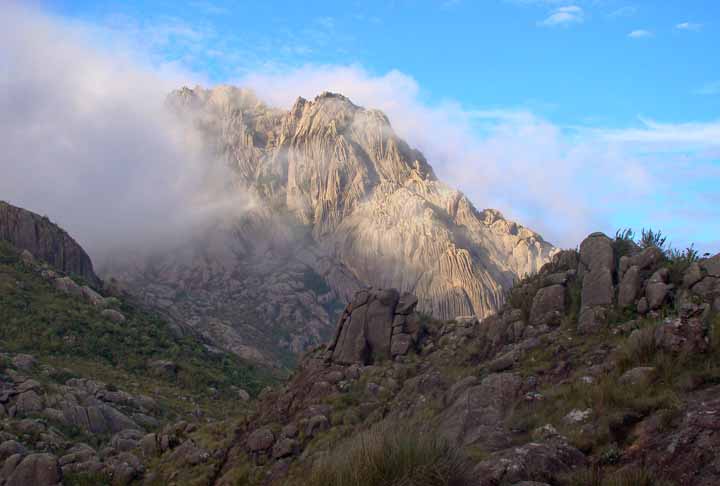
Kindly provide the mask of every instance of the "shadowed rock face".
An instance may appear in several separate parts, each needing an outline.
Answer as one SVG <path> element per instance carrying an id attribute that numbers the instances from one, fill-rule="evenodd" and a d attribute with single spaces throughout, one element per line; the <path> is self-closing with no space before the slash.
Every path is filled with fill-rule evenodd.
<path id="1" fill-rule="evenodd" d="M 414 309 L 417 304 L 417 297 L 408 293 L 400 294 L 396 289 L 381 290 L 367 289 L 358 292 L 341 317 L 337 327 L 335 337 L 327 348 L 331 353 L 331 361 L 342 364 L 356 364 L 365 365 L 389 359 L 399 355 L 405 355 L 417 341 L 419 330 L 419 319 Z"/>
<path id="2" fill-rule="evenodd" d="M 62 229 L 47 219 L 27 210 L 13 206 L 0 200 L 0 239 L 8 242 L 19 249 L 29 251 L 33 256 L 49 263 L 64 273 L 77 275 L 82 277 L 91 285 L 98 287 L 101 281 L 94 272 L 91 259 L 79 244 Z"/>
<path id="3" fill-rule="evenodd" d="M 419 310 L 445 319 L 463 315 L 487 316 L 497 310 L 514 279 L 537 271 L 556 250 L 533 231 L 507 220 L 496 210 L 477 211 L 463 194 L 439 182 L 426 158 L 395 134 L 386 116 L 378 111 L 359 107 L 340 94 L 324 93 L 311 101 L 299 98 L 289 111 L 273 109 L 261 103 L 250 91 L 224 86 L 209 90 L 184 88 L 169 95 L 168 103 L 183 117 L 188 117 L 198 126 L 214 151 L 234 169 L 234 185 L 258 203 L 230 225 L 233 242 L 219 246 L 242 247 L 228 258 L 207 248 L 190 266 L 173 263 L 173 254 L 163 255 L 162 269 L 167 278 L 161 280 L 142 269 L 125 275 L 141 293 L 163 294 L 163 306 L 174 306 L 174 274 L 217 275 L 216 269 L 247 276 L 258 259 L 277 262 L 276 269 L 288 264 L 309 268 L 329 286 L 331 293 L 321 297 L 343 304 L 352 300 L 356 291 L 365 287 L 394 288 L 417 295 Z M 247 341 L 247 336 L 259 335 L 274 317 L 257 315 L 252 322 L 236 322 L 240 313 L 215 312 L 227 302 L 238 302 L 237 298 L 218 298 L 208 287 L 195 294 L 188 278 L 180 286 L 208 304 L 192 312 L 195 325 L 203 327 L 214 318 L 222 320 L 225 335 L 244 345 L 270 346 Z M 335 315 L 302 311 L 282 316 L 293 338 L 304 347 L 322 342 L 332 330 Z M 303 332 L 303 314 L 313 315 L 313 333 Z M 289 223 L 302 230 L 302 239 L 295 233 L 288 238 L 283 228 Z M 308 304 L 315 307 L 321 295 L 308 295 Z M 273 307 L 282 308 L 287 297 L 281 296 Z M 275 287 L 264 290 L 275 296 L 279 293 Z M 271 234 L 270 238 L 259 238 L 257 234 Z"/>

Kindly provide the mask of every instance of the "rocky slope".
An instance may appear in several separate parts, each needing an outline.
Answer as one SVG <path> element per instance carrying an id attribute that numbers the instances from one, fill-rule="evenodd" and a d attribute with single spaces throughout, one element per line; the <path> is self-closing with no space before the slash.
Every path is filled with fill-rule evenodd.
<path id="1" fill-rule="evenodd" d="M 533 231 L 505 219 L 495 210 L 477 211 L 463 194 L 439 182 L 424 156 L 395 135 L 387 117 L 377 110 L 360 108 L 339 94 L 324 93 L 311 101 L 299 98 L 289 112 L 266 107 L 249 91 L 222 85 L 211 90 L 183 88 L 169 96 L 169 103 L 181 117 L 189 117 L 200 129 L 214 152 L 234 169 L 234 180 L 228 183 L 254 200 L 256 205 L 229 224 L 229 241 L 219 245 L 235 249 L 229 257 L 210 247 L 198 252 L 192 263 L 180 263 L 173 253 L 159 257 L 159 273 L 141 265 L 129 271 L 113 269 L 149 300 L 193 316 L 193 324 L 226 348 L 266 354 L 280 348 L 297 352 L 328 337 L 339 309 L 357 290 L 368 285 L 412 292 L 420 298 L 420 310 L 444 319 L 465 315 L 488 316 L 502 304 L 505 292 L 515 279 L 538 270 L 556 250 Z M 280 340 L 273 343 L 266 327 L 285 322 Z M 178 287 L 200 301 L 196 306 L 175 298 Z M 232 306 L 250 294 L 255 312 Z M 310 273 L 320 289 L 305 286 L 299 275 Z M 215 283 L 191 281 L 189 274 L 202 275 Z M 273 302 L 267 310 L 261 302 Z"/>
<path id="2" fill-rule="evenodd" d="M 92 262 L 87 254 L 79 244 L 63 230 L 46 218 L 26 210 L 11 205 L 0 200 L 0 240 L 8 241 L 19 249 L 26 250 L 37 257 L 49 263 L 63 272 L 81 277 L 93 286 L 99 286 L 100 280 L 94 272 Z"/>
<path id="3" fill-rule="evenodd" d="M 198 336 L 179 333 L 155 314 L 146 311 L 112 285 L 101 286 L 94 290 L 82 278 L 72 277 L 34 256 L 26 248 L 22 251 L 0 240 L 0 485 L 21 486 L 128 484 L 141 478 L 154 456 L 142 452 L 140 445 L 164 450 L 200 423 L 210 425 L 232 413 L 241 413 L 250 397 L 275 378 L 232 355 L 211 347 Z M 208 460 L 208 452 L 202 448 L 215 443 L 211 437 L 199 442 L 192 459 L 199 465 Z M 72 241 L 65 233 L 53 226 L 51 232 Z M 77 254 L 86 255 L 78 246 Z"/>
<path id="4" fill-rule="evenodd" d="M 408 484 L 412 477 L 423 477 L 424 483 L 487 486 L 510 485 L 711 485 L 720 482 L 720 471 L 717 467 L 720 365 L 720 255 L 699 260 L 692 252 L 669 254 L 653 246 L 642 248 L 630 241 L 593 234 L 575 251 L 560 252 L 538 274 L 516 285 L 501 312 L 482 321 L 472 318 L 450 321 L 432 321 L 415 313 L 414 297 L 391 290 L 360 291 L 346 309 L 334 339 L 306 355 L 293 378 L 285 385 L 262 393 L 255 414 L 237 421 L 225 453 L 213 465 L 212 484 L 343 486 L 349 484 Z M 195 469 L 161 453 L 159 477 L 172 470 L 180 482 Z M 369 470 L 382 471 L 383 476 L 368 483 L 357 483 Z M 442 455 L 435 475 L 422 468 Z M 397 453 L 405 459 L 390 465 Z M 425 441 L 425 430 L 435 439 Z"/>

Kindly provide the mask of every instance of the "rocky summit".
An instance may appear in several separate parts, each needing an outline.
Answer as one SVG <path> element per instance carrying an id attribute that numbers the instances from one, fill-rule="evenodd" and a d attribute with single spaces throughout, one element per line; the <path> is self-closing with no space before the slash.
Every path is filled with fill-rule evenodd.
<path id="1" fill-rule="evenodd" d="M 199 129 L 209 149 L 233 170 L 232 189 L 247 196 L 254 202 L 214 230 L 203 233 L 203 243 L 163 252 L 146 261 L 111 267 L 107 272 L 127 283 L 128 289 L 177 318 L 182 319 L 222 347 L 247 357 L 272 362 L 322 342 L 331 334 L 338 313 L 358 290 L 370 286 L 414 293 L 419 299 L 418 310 L 444 319 L 467 314 L 483 318 L 497 311 L 514 280 L 539 270 L 557 250 L 532 231 L 505 218 L 495 209 L 477 210 L 464 195 L 439 181 L 427 159 L 395 134 L 387 117 L 381 111 L 359 107 L 340 94 L 324 93 L 309 101 L 300 97 L 289 111 L 267 107 L 248 90 L 222 85 L 211 90 L 182 88 L 169 96 L 168 103 L 180 118 L 190 119 Z"/>

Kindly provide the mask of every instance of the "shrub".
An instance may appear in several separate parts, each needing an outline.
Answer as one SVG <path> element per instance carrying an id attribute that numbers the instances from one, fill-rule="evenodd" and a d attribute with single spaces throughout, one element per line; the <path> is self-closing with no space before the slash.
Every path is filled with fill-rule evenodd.
<path id="1" fill-rule="evenodd" d="M 380 423 L 364 433 L 350 439 L 317 463 L 308 476 L 295 484 L 309 486 L 462 486 L 472 484 L 469 472 L 469 463 L 460 451 L 430 431 L 420 430 L 406 424 L 389 425 L 385 423 Z"/>
<path id="2" fill-rule="evenodd" d="M 655 231 L 651 229 L 642 229 L 641 236 L 639 244 L 642 249 L 654 246 L 661 250 L 664 250 L 667 238 L 665 235 L 664 237 L 661 230 Z"/>

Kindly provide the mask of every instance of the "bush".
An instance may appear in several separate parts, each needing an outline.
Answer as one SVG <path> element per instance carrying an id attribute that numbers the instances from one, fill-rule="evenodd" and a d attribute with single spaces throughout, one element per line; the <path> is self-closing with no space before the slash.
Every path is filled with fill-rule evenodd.
<path id="1" fill-rule="evenodd" d="M 659 249 L 664 251 L 667 238 L 665 235 L 664 237 L 661 230 L 655 231 L 651 229 L 642 229 L 639 244 L 641 248 L 645 249 L 653 246 Z"/>
<path id="2" fill-rule="evenodd" d="M 295 483 L 308 486 L 463 486 L 471 484 L 469 469 L 469 463 L 460 451 L 443 440 L 435 433 L 400 424 L 391 425 L 380 423 L 369 430 L 349 440 L 316 464 L 309 476 Z"/>

